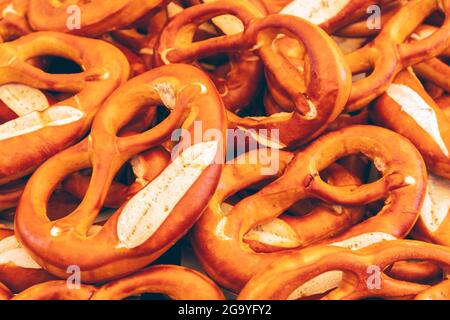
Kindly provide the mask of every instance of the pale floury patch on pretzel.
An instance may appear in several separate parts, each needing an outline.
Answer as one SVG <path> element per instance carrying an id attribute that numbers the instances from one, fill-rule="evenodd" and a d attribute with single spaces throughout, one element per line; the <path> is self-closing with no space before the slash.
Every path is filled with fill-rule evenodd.
<path id="1" fill-rule="evenodd" d="M 394 132 L 382 128 L 370 126 L 351 126 L 323 136 L 292 158 L 292 154 L 279 152 L 279 171 L 265 177 L 260 174 L 260 165 L 246 165 L 230 164 L 225 167 L 221 182 L 205 213 L 194 228 L 193 243 L 196 254 L 206 271 L 218 282 L 227 288 L 237 292 L 243 284 L 261 268 L 299 248 L 322 243 L 357 249 L 379 242 L 406 237 L 416 221 L 425 195 L 426 174 L 425 166 L 419 153 L 409 141 Z M 358 180 L 349 178 L 338 180 L 324 181 L 319 173 L 341 157 L 361 152 L 376 162 L 381 170 L 382 179 L 362 186 Z M 299 201 L 308 198 L 317 198 L 331 204 L 319 206 L 305 216 L 287 216 L 281 215 Z M 222 206 L 228 197 L 240 190 L 266 180 L 273 181 L 262 189 L 232 206 Z M 385 198 L 385 205 L 377 215 L 363 221 L 365 211 L 354 207 L 373 202 Z M 278 217 L 288 224 L 275 223 L 275 226 L 264 226 Z M 224 251 L 228 252 L 227 258 L 220 254 Z"/>
<path id="2" fill-rule="evenodd" d="M 414 238 L 429 242 L 445 245 L 450 245 L 450 235 L 448 231 L 450 220 L 450 180 L 446 178 L 440 177 L 433 174 L 429 173 L 428 177 L 427 192 L 418 222 L 413 231 Z"/>
<path id="3" fill-rule="evenodd" d="M 37 262 L 50 272 L 62 278 L 68 278 L 66 270 L 69 265 L 79 265 L 83 281 L 88 283 L 111 279 L 139 270 L 159 257 L 187 232 L 202 213 L 217 185 L 222 168 L 220 161 L 224 157 L 226 123 L 224 106 L 214 85 L 202 71 L 188 65 L 175 64 L 151 70 L 131 80 L 114 92 L 96 116 L 90 135 L 83 141 L 51 158 L 34 173 L 26 187 L 15 217 L 16 234 L 20 242 Z M 114 178 L 125 163 L 134 157 L 164 143 L 168 146 L 174 130 L 184 129 L 181 139 L 172 149 L 172 164 L 155 177 L 148 187 L 124 203 L 108 220 L 102 228 L 90 233 L 93 224 L 103 206 Z M 52 221 L 47 217 L 46 204 L 55 187 L 67 176 L 77 171 L 92 167 L 92 177 L 81 204 L 67 216 Z M 163 104 L 164 88 L 173 88 L 176 104 L 167 107 L 171 114 L 154 127 L 142 132 L 119 135 L 120 131 L 144 110 Z M 196 121 L 202 123 L 204 130 L 214 134 L 200 136 L 197 142 L 193 140 Z M 82 254 L 88 246 L 90 255 Z M 62 169 L 60 163 L 68 164 Z M 42 241 L 35 241 L 37 236 Z"/>
<path id="4" fill-rule="evenodd" d="M 381 32 L 374 39 L 363 47 L 351 53 L 346 55 L 346 60 L 352 70 L 353 75 L 363 72 L 371 72 L 369 76 L 353 83 L 352 90 L 346 109 L 350 111 L 360 110 L 386 91 L 398 73 L 408 67 L 430 59 L 444 52 L 450 45 L 450 39 L 448 35 L 450 31 L 450 0 L 412 0 L 401 7 L 387 22 L 383 24 Z M 437 11 L 444 12 L 445 17 L 444 21 L 438 30 L 429 37 L 413 42 L 409 41 L 410 36 L 423 22 L 427 17 Z"/>
<path id="5" fill-rule="evenodd" d="M 78 141 L 89 128 L 94 115 L 100 106 L 113 90 L 129 77 L 129 65 L 124 55 L 116 48 L 102 41 L 53 32 L 35 32 L 10 42 L 0 44 L 1 72 L 0 86 L 6 86 L 1 90 L 4 103 L 13 104 L 14 112 L 19 117 L 3 124 L 0 145 L 0 184 L 5 184 L 18 179 L 30 173 L 33 169 L 51 156 Z M 81 72 L 70 74 L 57 74 L 49 73 L 32 64 L 29 60 L 51 55 L 68 59 L 81 66 Z M 49 107 L 31 112 L 34 108 L 41 109 L 43 97 L 32 89 L 26 91 L 23 85 L 37 89 L 69 93 L 71 96 L 65 100 L 54 103 Z M 21 100 L 37 99 L 36 106 L 17 100 Z M 24 149 L 24 145 L 31 147 Z M 29 105 L 24 109 L 25 104 Z"/>
<path id="6" fill-rule="evenodd" d="M 185 151 L 178 157 L 154 180 L 150 183 L 127 203 L 120 214 L 117 227 L 117 232 L 120 242 L 118 246 L 124 246 L 128 248 L 133 248 L 138 246 L 145 242 L 155 233 L 168 217 L 170 213 L 207 167 L 213 162 L 217 152 L 218 145 L 217 141 L 196 144 Z"/>
<path id="7" fill-rule="evenodd" d="M 4 238 L 0 241 L 0 264 L 4 264 L 13 263 L 19 267 L 31 269 L 42 269 L 20 245 L 17 240 L 15 236 L 12 236 Z"/>
<path id="8" fill-rule="evenodd" d="M 41 90 L 25 85 L 16 83 L 11 83 L 0 86 L 0 100 L 10 109 L 18 116 L 23 116 L 34 111 L 42 111 L 49 107 L 49 103 L 47 97 L 43 94 Z"/>
<path id="9" fill-rule="evenodd" d="M 84 113 L 78 109 L 68 106 L 52 106 L 40 112 L 39 111 L 35 111 L 0 125 L 0 141 L 17 137 L 27 134 L 29 134 L 48 127 L 63 126 L 73 123 L 83 118 Z"/>

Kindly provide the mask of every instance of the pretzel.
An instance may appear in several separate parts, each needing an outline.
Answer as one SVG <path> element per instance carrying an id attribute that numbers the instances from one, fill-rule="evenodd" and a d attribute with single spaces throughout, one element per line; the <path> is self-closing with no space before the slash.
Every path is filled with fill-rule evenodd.
<path id="1" fill-rule="evenodd" d="M 115 88 L 125 81 L 129 73 L 128 64 L 124 56 L 115 48 L 101 41 L 51 32 L 38 32 L 23 37 L 17 40 L 0 45 L 0 57 L 3 62 L 1 84 L 12 83 L 21 83 L 36 88 L 74 93 L 73 97 L 57 103 L 39 112 L 32 112 L 16 119 L 5 123 L 0 126 L 0 184 L 4 184 L 15 180 L 28 174 L 38 165 L 51 156 L 77 141 L 87 130 L 98 107 Z M 76 74 L 49 74 L 27 63 L 28 59 L 42 55 L 50 55 L 61 56 L 75 61 L 84 68 L 83 72 Z"/>
<path id="2" fill-rule="evenodd" d="M 283 147 L 292 147 L 312 139 L 325 129 L 328 124 L 335 119 L 342 109 L 347 99 L 350 83 L 350 78 L 345 65 L 342 61 L 342 56 L 334 42 L 320 29 L 295 17 L 274 15 L 259 19 L 247 13 L 251 11 L 248 4 L 237 0 L 229 1 L 213 2 L 189 8 L 172 19 L 162 33 L 157 51 L 161 61 L 170 62 L 187 61 L 220 52 L 245 50 L 252 49 L 259 55 L 266 68 L 266 74 L 270 75 L 279 86 L 279 90 L 285 92 L 284 98 L 290 106 L 294 102 L 294 108 L 296 112 L 280 114 L 266 118 L 241 118 L 229 112 L 230 127 L 248 131 L 274 129 L 279 130 L 280 140 L 279 144 Z M 244 32 L 230 36 L 223 36 L 193 43 L 187 40 L 183 32 L 193 20 L 196 25 L 211 18 L 225 13 L 237 15 L 243 22 L 245 27 Z M 271 30 L 279 30 L 303 42 L 310 62 L 307 68 L 309 72 L 305 75 L 298 71 L 272 48 L 278 33 Z M 287 71 L 292 73 L 291 82 L 286 82 L 285 75 Z"/>
<path id="3" fill-rule="evenodd" d="M 414 0 L 409 2 L 404 6 L 386 23 L 378 36 L 364 47 L 346 56 L 346 60 L 354 74 L 374 70 L 369 76 L 353 83 L 352 91 L 346 107 L 347 111 L 354 111 L 362 108 L 386 91 L 397 74 L 405 68 L 437 56 L 450 46 L 450 14 L 450 0 Z M 416 42 L 405 42 L 410 34 L 422 23 L 425 18 L 436 10 L 442 10 L 445 14 L 445 20 L 442 26 L 434 34 L 427 38 Z"/>
<path id="4" fill-rule="evenodd" d="M 318 198 L 333 205 L 337 214 L 343 209 L 339 205 L 361 206 L 379 199 L 387 198 L 385 205 L 377 215 L 325 241 L 337 245 L 356 248 L 380 241 L 406 237 L 416 221 L 425 195 L 426 172 L 424 163 L 418 152 L 410 142 L 393 132 L 382 128 L 370 126 L 351 126 L 328 134 L 319 138 L 292 159 L 292 154 L 281 152 L 275 155 L 275 160 L 264 154 L 256 158 L 261 160 L 255 165 L 250 165 L 244 161 L 236 161 L 245 165 L 226 165 L 220 184 L 206 211 L 193 229 L 193 244 L 196 254 L 205 270 L 221 285 L 236 292 L 257 272 L 272 262 L 288 254 L 288 250 L 271 253 L 259 253 L 252 250 L 244 241 L 245 236 L 253 229 L 273 220 L 300 200 L 307 198 Z M 360 186 L 332 186 L 321 180 L 319 173 L 339 158 L 360 152 L 371 158 L 384 177 L 373 183 Z M 224 200 L 237 191 L 263 180 L 277 178 L 276 180 L 258 192 L 238 202 L 234 207 L 222 206 Z M 286 249 L 302 247 L 301 236 L 288 236 L 295 233 L 289 225 L 278 223 L 274 233 L 279 236 L 288 233 Z M 270 163 L 279 159 L 278 171 L 261 175 L 261 165 Z M 326 223 L 318 219 L 314 224 L 307 224 L 303 230 L 310 228 L 317 228 Z"/>
<path id="5" fill-rule="evenodd" d="M 60 277 L 66 277 L 65 270 L 68 265 L 77 264 L 80 268 L 83 281 L 87 283 L 112 279 L 139 269 L 153 261 L 163 253 L 185 233 L 198 218 L 216 187 L 221 171 L 219 158 L 223 157 L 223 145 L 226 122 L 223 104 L 213 85 L 204 73 L 194 67 L 178 64 L 155 69 L 129 81 L 110 97 L 95 118 L 89 137 L 80 143 L 60 153 L 43 164 L 29 180 L 16 213 L 15 226 L 18 239 L 36 260 L 46 269 Z M 132 157 L 171 138 L 172 131 L 183 126 L 184 130 L 181 141 L 172 152 L 172 162 L 161 175 L 122 206 L 94 236 L 88 236 L 88 232 L 104 201 L 109 187 L 115 175 L 122 165 Z M 85 196 L 80 206 L 67 217 L 50 222 L 46 215 L 45 204 L 54 187 L 70 173 L 89 167 L 93 168 L 92 178 Z M 173 111 L 169 117 L 154 128 L 140 134 L 117 138 L 117 132 L 145 106 L 153 106 L 162 103 Z M 194 129 L 198 130 L 199 122 L 206 135 L 196 138 L 192 147 L 188 132 L 193 136 Z M 84 255 L 86 246 L 90 248 L 90 255 Z M 166 188 L 171 188 L 168 194 Z"/>
<path id="6" fill-rule="evenodd" d="M 374 106 L 373 113 L 376 122 L 401 134 L 413 142 L 421 153 L 425 160 L 429 169 L 436 174 L 446 177 L 450 177 L 450 155 L 448 150 L 450 146 L 450 139 L 448 130 L 450 124 L 443 112 L 439 107 L 427 93 L 420 82 L 410 70 L 406 70 L 399 73 L 393 83 L 387 90 L 378 100 Z"/>
<path id="7" fill-rule="evenodd" d="M 0 42 L 13 40 L 23 35 L 30 33 L 31 29 L 26 18 L 28 2 L 28 0 L 2 0 L 0 3 L 0 9 L 1 13 L 0 22 Z"/>
<path id="8" fill-rule="evenodd" d="M 166 0 L 132 0 L 116 1 L 94 0 L 89 2 L 77 1 L 63 2 L 48 0 L 30 0 L 28 12 L 29 22 L 34 30 L 44 30 L 64 32 L 70 32 L 83 35 L 92 36 L 100 35 L 106 32 L 116 29 L 121 29 L 132 24 L 152 11 L 164 6 L 168 1 Z M 73 21 L 76 14 L 80 14 L 80 26 L 76 25 L 77 20 Z"/>
<path id="9" fill-rule="evenodd" d="M 159 65 L 171 63 L 190 62 L 199 58 L 225 52 L 235 52 L 229 56 L 231 69 L 227 71 L 223 79 L 219 69 L 212 73 L 214 81 L 220 92 L 227 108 L 232 111 L 237 111 L 249 105 L 260 84 L 262 75 L 262 66 L 258 58 L 246 48 L 238 48 L 235 41 L 230 40 L 237 37 L 233 34 L 242 32 L 242 25 L 247 26 L 252 19 L 265 16 L 259 9 L 250 2 L 237 0 L 228 1 L 214 1 L 187 8 L 173 18 L 161 32 L 156 48 L 155 64 Z M 220 19 L 216 21 L 226 35 L 198 42 L 192 42 L 196 30 L 211 18 Z M 232 16 L 236 16 L 239 20 L 234 20 Z"/>
<path id="10" fill-rule="evenodd" d="M 419 294 L 415 297 L 415 300 L 449 300 L 450 298 L 450 280 L 446 280 L 430 288 L 425 290 Z"/>
<path id="11" fill-rule="evenodd" d="M 27 253 L 19 244 L 14 236 L 14 232 L 1 226 L 0 231 L 0 282 L 7 286 L 12 292 L 19 292 L 33 285 L 53 279 L 53 277 L 39 266 Z"/>
<path id="12" fill-rule="evenodd" d="M 82 284 L 77 288 L 69 288 L 67 281 L 51 281 L 36 285 L 12 297 L 12 300 L 117 300 L 139 295 L 142 293 L 163 293 L 175 300 L 225 300 L 222 292 L 210 279 L 198 272 L 184 267 L 172 265 L 156 265 L 139 272 L 139 273 L 108 283 L 98 288 L 88 285 Z M 3 298 L 5 299 L 11 296 L 6 289 Z"/>
<path id="13" fill-rule="evenodd" d="M 393 279 L 382 271 L 394 262 L 412 259 L 428 260 L 445 267 L 450 266 L 450 248 L 411 240 L 385 241 L 356 251 L 330 246 L 319 246 L 297 251 L 286 257 L 275 262 L 251 279 L 239 294 L 238 299 L 252 300 L 263 299 L 295 299 L 309 295 L 314 292 L 322 291 L 320 287 L 321 283 L 334 281 L 332 285 L 335 289 L 324 296 L 322 299 L 335 300 L 346 299 L 361 299 L 369 297 L 392 298 L 412 298 L 430 287 L 426 285 Z"/>

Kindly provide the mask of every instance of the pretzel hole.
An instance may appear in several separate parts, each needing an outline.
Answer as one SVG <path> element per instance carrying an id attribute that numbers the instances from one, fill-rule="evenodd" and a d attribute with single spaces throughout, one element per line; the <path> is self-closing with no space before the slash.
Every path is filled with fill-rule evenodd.
<path id="1" fill-rule="evenodd" d="M 63 57 L 50 55 L 41 55 L 43 56 L 34 57 L 28 60 L 27 62 L 36 67 L 47 73 L 52 74 L 71 74 L 80 73 L 84 71 L 80 65 L 74 61 Z"/>

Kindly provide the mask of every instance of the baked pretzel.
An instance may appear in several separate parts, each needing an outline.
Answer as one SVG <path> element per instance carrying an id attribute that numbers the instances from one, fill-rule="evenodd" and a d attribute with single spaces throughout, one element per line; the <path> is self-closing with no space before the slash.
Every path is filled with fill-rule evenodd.
<path id="1" fill-rule="evenodd" d="M 355 52 L 346 55 L 346 60 L 354 74 L 373 70 L 369 76 L 353 83 L 352 91 L 346 109 L 351 112 L 365 107 L 373 100 L 387 90 L 389 86 L 399 72 L 407 67 L 435 57 L 450 46 L 450 0 L 414 0 L 409 2 L 398 11 L 384 26 L 380 33 L 374 40 Z M 441 27 L 430 37 L 414 42 L 405 42 L 413 31 L 422 23 L 424 19 L 437 10 L 442 10 L 445 14 L 445 20 Z"/>
<path id="2" fill-rule="evenodd" d="M 163 293 L 175 300 L 221 300 L 225 299 L 222 292 L 210 279 L 198 272 L 184 267 L 172 265 L 156 265 L 131 276 L 108 283 L 98 288 L 89 285 L 81 284 L 79 288 L 70 288 L 66 281 L 51 281 L 36 285 L 12 297 L 13 300 L 116 300 L 123 299 L 145 293 Z M 3 295 L 4 299 L 12 296 L 5 287 Z M 0 287 L 0 300 L 2 297 L 2 287 Z"/>
<path id="3" fill-rule="evenodd" d="M 246 27 L 254 19 L 263 17 L 264 13 L 249 1 L 232 0 L 213 1 L 187 8 L 175 16 L 165 27 L 161 33 L 156 47 L 155 64 L 159 65 L 172 63 L 189 62 L 212 55 L 231 52 L 229 56 L 229 69 L 224 72 L 219 68 L 213 71 L 212 76 L 227 108 L 232 111 L 238 111 L 249 105 L 261 83 L 262 73 L 262 67 L 258 57 L 248 51 L 251 47 L 239 47 L 237 41 L 233 41 L 242 30 L 242 23 Z M 212 17 L 226 35 L 197 42 L 193 42 L 195 33 L 204 23 L 208 22 Z M 234 20 L 232 16 L 236 16 L 239 20 Z"/>
<path id="4" fill-rule="evenodd" d="M 133 0 L 115 1 L 95 0 L 87 2 L 78 0 L 66 2 L 47 0 L 30 0 L 28 12 L 29 23 L 34 30 L 44 30 L 64 32 L 70 32 L 90 36 L 96 36 L 115 29 L 121 29 L 131 25 L 152 11 L 164 6 L 169 0 Z M 79 14 L 79 26 L 76 25 L 76 15 Z"/>
<path id="5" fill-rule="evenodd" d="M 53 277 L 39 266 L 18 243 L 14 235 L 14 232 L 3 227 L 0 227 L 0 282 L 7 286 L 11 290 L 14 292 L 20 292 L 33 285 L 53 279 Z"/>
<path id="6" fill-rule="evenodd" d="M 218 160 L 223 158 L 223 146 L 226 123 L 223 104 L 214 86 L 203 72 L 191 66 L 179 64 L 155 69 L 133 79 L 114 92 L 96 116 L 89 137 L 80 143 L 60 153 L 43 164 L 31 177 L 24 191 L 15 218 L 16 234 L 20 242 L 43 267 L 59 277 L 66 277 L 64 270 L 74 263 L 80 267 L 83 282 L 93 282 L 116 278 L 140 269 L 156 259 L 176 242 L 195 222 L 205 207 L 217 184 L 222 168 Z M 172 152 L 172 162 L 161 175 L 117 210 L 100 231 L 92 236 L 88 234 L 94 220 L 103 204 L 114 176 L 124 163 L 134 156 L 171 138 L 172 132 L 182 126 L 184 130 L 180 142 Z M 55 186 L 69 174 L 92 166 L 93 174 L 87 192 L 80 206 L 67 217 L 50 222 L 46 214 L 45 204 Z M 122 137 L 117 136 L 118 131 L 134 117 L 145 106 L 152 106 L 162 104 L 173 110 L 169 117 L 152 129 L 140 134 Z M 203 137 L 195 137 L 193 133 L 200 123 L 205 133 Z M 90 255 L 85 254 L 86 247 L 90 248 Z M 188 148 L 192 143 L 192 135 L 195 139 L 194 145 Z M 170 194 L 166 193 L 167 188 L 172 188 Z"/>
<path id="7" fill-rule="evenodd" d="M 289 257 L 278 260 L 250 280 L 239 294 L 238 299 L 250 300 L 265 299 L 298 299 L 322 291 L 321 285 L 327 283 L 336 289 L 326 294 L 322 299 L 336 300 L 345 299 L 361 299 L 369 297 L 392 298 L 412 298 L 430 287 L 426 285 L 393 279 L 384 273 L 385 268 L 398 261 L 413 259 L 428 260 L 448 268 L 450 264 L 450 249 L 447 247 L 409 240 L 385 241 L 356 251 L 330 246 L 321 246 L 309 248 L 292 253 Z"/>
<path id="8" fill-rule="evenodd" d="M 377 101 L 372 111 L 373 117 L 377 123 L 391 129 L 408 138 L 418 148 L 427 164 L 428 169 L 437 174 L 444 177 L 450 178 L 450 123 L 444 113 L 431 97 L 427 93 L 417 78 L 411 70 L 406 70 L 399 73 L 387 90 Z"/>
<path id="9" fill-rule="evenodd" d="M 307 198 L 318 198 L 331 204 L 336 214 L 343 211 L 340 205 L 360 206 L 382 199 L 387 199 L 384 208 L 375 216 L 325 241 L 337 245 L 356 248 L 380 241 L 406 237 L 416 221 L 425 195 L 426 172 L 423 161 L 419 153 L 409 141 L 394 132 L 382 128 L 370 126 L 351 126 L 322 136 L 296 155 L 294 159 L 292 154 L 281 152 L 271 161 L 266 154 L 255 158 L 260 159 L 256 166 L 244 161 L 236 161 L 245 165 L 226 165 L 220 184 L 206 211 L 193 229 L 193 244 L 196 254 L 205 270 L 220 284 L 236 293 L 257 272 L 275 260 L 287 255 L 290 251 L 281 251 L 273 253 L 258 253 L 251 249 L 244 239 L 251 230 L 273 220 L 300 200 Z M 366 185 L 332 186 L 322 180 L 319 173 L 340 158 L 354 153 L 362 153 L 373 160 L 383 177 L 375 182 Z M 276 178 L 280 177 L 255 194 L 244 199 L 231 208 L 222 205 L 226 198 L 240 190 L 263 180 Z M 269 164 L 279 158 L 278 170 L 271 175 L 261 174 L 262 164 Z M 273 232 L 280 237 L 284 234 L 296 234 L 289 225 L 278 223 L 279 228 Z M 301 234 L 291 238 L 290 246 L 285 245 L 285 249 L 302 247 Z M 306 224 L 304 230 L 308 230 L 308 226 L 316 230 L 326 223 L 319 219 L 310 224 Z M 251 154 L 245 156 L 255 159 Z"/>
<path id="10" fill-rule="evenodd" d="M 415 297 L 415 300 L 450 300 L 450 280 L 446 280 L 430 288 L 425 290 L 419 294 Z"/>
<path id="11" fill-rule="evenodd" d="M 28 0 L 0 0 L 0 9 L 1 13 L 0 22 L 0 42 L 9 41 L 13 40 L 32 31 L 29 25 L 26 17 L 28 5 Z"/>
<path id="12" fill-rule="evenodd" d="M 51 156 L 72 144 L 82 137 L 89 128 L 92 119 L 98 108 L 113 90 L 126 80 L 129 74 L 129 67 L 125 58 L 118 49 L 101 41 L 82 38 L 75 36 L 51 32 L 37 32 L 25 36 L 17 40 L 0 45 L 0 56 L 2 63 L 0 84 L 19 83 L 41 89 L 75 93 L 72 97 L 57 103 L 41 111 L 28 113 L 18 118 L 0 125 L 0 184 L 4 184 L 18 179 L 28 174 L 38 165 Z M 30 58 L 39 57 L 45 55 L 61 56 L 72 60 L 81 65 L 84 71 L 76 74 L 53 74 L 47 73 L 27 62 Z"/>
<path id="13" fill-rule="evenodd" d="M 278 91 L 285 93 L 278 95 L 278 103 L 291 105 L 295 112 L 278 114 L 271 117 L 253 118 L 249 117 L 245 118 L 229 113 L 229 126 L 246 131 L 253 131 L 273 129 L 279 130 L 281 147 L 292 147 L 310 140 L 326 129 L 327 125 L 337 117 L 347 100 L 351 80 L 346 66 L 343 62 L 342 55 L 334 42 L 320 29 L 296 17 L 275 15 L 268 16 L 257 20 L 246 2 L 229 0 L 199 5 L 185 10 L 171 20 L 162 33 L 157 50 L 160 60 L 166 62 L 188 61 L 219 52 L 251 50 L 259 55 L 266 69 L 266 74 L 272 78 L 272 83 L 278 84 Z M 245 27 L 244 33 L 219 37 L 192 43 L 184 32 L 195 20 L 195 25 L 224 13 L 237 15 L 243 22 Z M 309 61 L 306 74 L 297 70 L 292 64 L 272 49 L 278 34 L 277 30 L 303 42 Z M 290 81 L 286 81 L 286 72 L 291 74 Z"/>

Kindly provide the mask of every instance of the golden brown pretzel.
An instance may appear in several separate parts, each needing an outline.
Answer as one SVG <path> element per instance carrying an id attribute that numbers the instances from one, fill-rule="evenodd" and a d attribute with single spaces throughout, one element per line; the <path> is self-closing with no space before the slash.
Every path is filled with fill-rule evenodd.
<path id="1" fill-rule="evenodd" d="M 430 288 L 425 290 L 419 294 L 415 297 L 415 300 L 450 300 L 450 280 L 446 280 Z"/>
<path id="2" fill-rule="evenodd" d="M 150 12 L 166 4 L 169 0 L 133 0 L 113 1 L 95 0 L 87 2 L 76 0 L 72 1 L 34 0 L 30 0 L 28 12 L 29 21 L 33 29 L 38 30 L 46 30 L 64 32 L 69 32 L 91 36 L 100 35 L 114 29 L 120 29 L 128 26 L 140 19 Z M 76 15 L 79 14 L 80 22 L 79 26 L 76 25 Z"/>
<path id="3" fill-rule="evenodd" d="M 255 166 L 243 161 L 244 165 L 227 165 L 218 188 L 207 209 L 195 227 L 193 234 L 193 243 L 196 254 L 206 271 L 219 283 L 225 287 L 237 292 L 258 270 L 288 253 L 284 251 L 269 254 L 253 252 L 243 240 L 246 234 L 255 227 L 273 220 L 301 199 L 316 198 L 338 205 L 362 205 L 387 197 L 386 204 L 377 215 L 353 227 L 336 237 L 326 240 L 337 245 L 358 247 L 379 241 L 405 237 L 410 231 L 417 219 L 425 193 L 426 172 L 424 163 L 419 153 L 409 141 L 394 132 L 382 128 L 370 126 L 351 126 L 321 137 L 299 153 L 292 159 L 292 154 L 281 152 L 279 156 L 278 167 L 266 175 L 261 173 L 262 164 L 269 164 L 270 157 L 263 154 Z M 380 180 L 370 184 L 359 186 L 331 186 L 320 179 L 319 173 L 341 157 L 361 152 L 373 160 L 383 176 Z M 233 208 L 221 207 L 227 197 L 248 186 L 278 176 L 282 176 L 255 194 L 240 201 Z"/>
<path id="4" fill-rule="evenodd" d="M 208 22 L 211 18 L 237 16 L 246 28 L 252 19 L 263 17 L 264 13 L 249 1 L 233 0 L 214 1 L 187 8 L 173 18 L 162 31 L 156 46 L 155 64 L 159 65 L 171 63 L 192 62 L 197 59 L 220 53 L 229 52 L 230 68 L 223 77 L 220 73 L 220 69 L 213 72 L 212 76 L 221 94 L 227 108 L 232 111 L 237 111 L 249 105 L 260 85 L 262 74 L 262 67 L 258 57 L 248 50 L 251 46 L 247 48 L 235 46 L 236 31 L 241 33 L 242 29 L 241 22 L 232 20 L 216 21 L 223 27 L 231 24 L 230 29 L 226 35 L 193 43 L 195 31 L 204 23 Z"/>
<path id="5" fill-rule="evenodd" d="M 169 265 L 157 265 L 123 279 L 121 279 L 105 285 L 95 292 L 91 299 L 94 300 L 117 300 L 144 293 L 163 293 L 175 300 L 221 300 L 225 299 L 222 292 L 215 283 L 201 273 L 181 266 Z"/>
<path id="6" fill-rule="evenodd" d="M 351 79 L 347 67 L 343 61 L 342 55 L 334 42 L 319 28 L 298 18 L 289 16 L 271 15 L 257 20 L 246 2 L 228 0 L 199 5 L 185 10 L 171 20 L 162 33 L 157 51 L 161 61 L 169 62 L 188 61 L 221 52 L 247 50 L 251 49 L 259 55 L 265 66 L 267 76 L 278 85 L 279 99 L 277 103 L 290 106 L 295 112 L 278 114 L 271 117 L 245 118 L 229 113 L 230 127 L 237 128 L 245 131 L 278 130 L 280 138 L 277 144 L 282 147 L 292 147 L 309 141 L 326 129 L 327 125 L 335 119 L 342 110 L 349 93 Z M 184 30 L 191 28 L 192 20 L 197 24 L 224 13 L 237 15 L 244 23 L 244 33 L 219 37 L 193 43 Z M 279 33 L 287 34 L 304 44 L 308 62 L 306 73 L 299 70 L 279 54 L 273 50 L 273 44 Z M 289 81 L 286 81 L 286 73 L 290 74 Z"/>
<path id="7" fill-rule="evenodd" d="M 411 70 L 401 71 L 384 94 L 379 98 L 374 106 L 372 114 L 377 123 L 395 131 L 411 140 L 421 153 L 425 160 L 429 169 L 436 174 L 449 178 L 450 176 L 450 123 L 442 110 L 427 93 L 417 78 Z"/>
<path id="8" fill-rule="evenodd" d="M 30 113 L 6 123 L 0 125 L 0 185 L 15 180 L 31 172 L 35 167 L 51 156 L 72 144 L 82 137 L 89 128 L 92 119 L 98 108 L 113 90 L 126 80 L 129 74 L 129 67 L 125 58 L 118 49 L 102 41 L 83 38 L 75 36 L 52 32 L 37 32 L 23 37 L 17 40 L 0 45 L 0 58 L 2 62 L 0 84 L 17 83 L 22 83 L 35 88 L 73 93 L 72 97 L 57 103 L 42 111 Z M 60 56 L 74 61 L 83 67 L 84 71 L 76 74 L 51 74 L 31 65 L 26 61 L 32 58 L 46 55 Z"/>
<path id="9" fill-rule="evenodd" d="M 222 167 L 219 161 L 223 158 L 226 122 L 223 104 L 214 86 L 203 72 L 191 66 L 178 64 L 155 69 L 133 79 L 114 92 L 96 116 L 89 137 L 80 143 L 51 158 L 36 171 L 27 184 L 16 214 L 15 224 L 17 237 L 35 259 L 49 271 L 61 277 L 66 277 L 65 270 L 68 265 L 76 264 L 81 268 L 82 282 L 93 282 L 115 278 L 136 271 L 153 261 L 174 244 L 191 226 L 198 218 L 205 207 L 218 182 Z M 182 132 L 180 144 L 172 151 L 172 163 L 160 176 L 121 207 L 95 235 L 89 237 L 88 233 L 104 201 L 114 176 L 124 163 L 133 156 L 171 139 L 172 132 L 182 126 L 186 130 Z M 45 203 L 56 185 L 70 173 L 89 167 L 93 168 L 92 180 L 80 206 L 65 218 L 51 221 L 46 217 Z M 169 117 L 155 127 L 140 134 L 122 137 L 117 136 L 118 131 L 139 113 L 142 107 L 164 104 L 172 111 Z M 86 247 L 90 247 L 90 255 L 84 255 Z M 164 188 L 172 188 L 169 194 Z M 202 136 L 198 135 L 199 125 Z"/>
<path id="10" fill-rule="evenodd" d="M 4 284 L 0 283 L 0 300 L 7 300 L 11 299 L 13 295 L 12 293 Z"/>
<path id="11" fill-rule="evenodd" d="M 450 248 L 411 240 L 384 241 L 356 251 L 329 246 L 313 247 L 298 251 L 285 258 L 278 260 L 251 279 L 240 293 L 238 299 L 250 300 L 259 299 L 277 299 L 298 298 L 311 293 L 319 281 L 330 281 L 325 276 L 337 271 L 343 272 L 333 286 L 337 288 L 325 295 L 322 299 L 360 299 L 370 297 L 393 298 L 410 298 L 430 287 L 426 285 L 393 279 L 383 272 L 385 268 L 396 262 L 411 259 L 429 260 L 447 269 L 450 265 Z M 314 283 L 309 281 L 321 275 L 322 279 Z"/>
<path id="12" fill-rule="evenodd" d="M 0 282 L 7 286 L 12 292 L 20 292 L 33 285 L 53 279 L 53 277 L 39 266 L 26 252 L 19 244 L 16 239 L 13 231 L 0 226 Z"/>
<path id="13" fill-rule="evenodd" d="M 384 25 L 382 30 L 376 38 L 361 49 L 346 55 L 346 59 L 354 74 L 373 70 L 369 76 L 353 83 L 352 92 L 347 105 L 347 111 L 353 111 L 363 108 L 375 98 L 385 92 L 397 74 L 407 67 L 429 59 L 441 53 L 450 46 L 450 0 L 411 0 L 404 6 Z M 422 23 L 424 19 L 437 10 L 445 12 L 445 21 L 438 31 L 426 39 L 414 42 L 405 42 L 413 31 Z"/>

